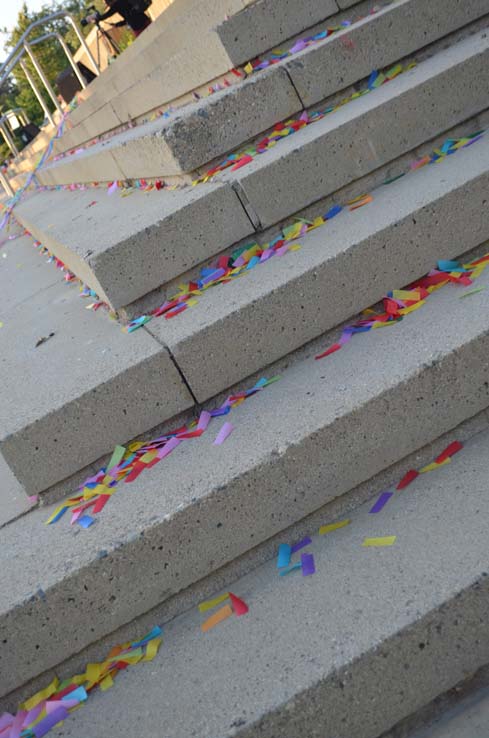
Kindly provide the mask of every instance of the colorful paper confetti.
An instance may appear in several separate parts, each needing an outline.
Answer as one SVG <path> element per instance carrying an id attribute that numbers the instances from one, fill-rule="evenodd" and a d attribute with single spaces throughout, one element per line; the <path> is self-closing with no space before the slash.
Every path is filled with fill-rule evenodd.
<path id="1" fill-rule="evenodd" d="M 368 537 L 364 539 L 362 546 L 367 547 L 388 547 L 394 545 L 396 540 L 396 536 L 392 535 L 394 536 L 376 537 L 370 538 Z"/>
<path id="2" fill-rule="evenodd" d="M 94 521 L 92 516 L 99 514 L 116 491 L 120 482 L 130 483 L 136 480 L 141 473 L 151 468 L 164 459 L 182 443 L 201 436 L 207 429 L 211 419 L 226 415 L 245 401 L 278 380 L 281 377 L 274 377 L 270 379 L 262 378 L 250 389 L 229 396 L 221 406 L 209 412 L 203 410 L 199 419 L 148 442 L 132 442 L 126 449 L 121 446 L 117 446 L 108 464 L 93 476 L 88 478 L 80 488 L 79 494 L 71 497 L 56 508 L 45 524 L 54 524 L 70 509 L 72 514 L 71 524 L 77 522 L 85 528 L 90 527 Z M 231 424 L 226 423 L 220 433 L 223 440 L 229 436 Z M 91 516 L 87 514 L 90 509 Z"/>
<path id="3" fill-rule="evenodd" d="M 148 662 L 154 659 L 161 643 L 162 629 L 157 626 L 140 641 L 130 642 L 114 647 L 103 662 L 88 664 L 85 672 L 61 682 L 56 676 L 49 685 L 21 704 L 15 716 L 5 712 L 0 718 L 0 736 L 7 738 L 39 738 L 47 733 L 58 724 L 69 717 L 70 713 L 77 709 L 86 702 L 92 692 L 98 687 L 103 691 L 111 687 L 118 672 L 141 662 Z"/>
<path id="4" fill-rule="evenodd" d="M 345 520 L 334 523 L 321 526 L 319 530 L 319 535 L 324 535 L 339 529 L 343 528 L 351 523 L 350 518 Z"/>

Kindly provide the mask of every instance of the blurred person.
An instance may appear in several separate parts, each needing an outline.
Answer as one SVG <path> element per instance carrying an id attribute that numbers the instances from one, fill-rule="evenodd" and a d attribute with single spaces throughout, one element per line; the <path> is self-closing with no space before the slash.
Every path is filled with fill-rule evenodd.
<path id="1" fill-rule="evenodd" d="M 129 26 L 137 38 L 151 23 L 152 19 L 144 12 L 151 6 L 151 0 L 104 0 L 109 9 L 101 14 L 96 12 L 86 17 L 86 22 L 98 23 L 105 20 L 116 14 L 122 16 L 123 20 L 113 24 L 114 27 Z"/>

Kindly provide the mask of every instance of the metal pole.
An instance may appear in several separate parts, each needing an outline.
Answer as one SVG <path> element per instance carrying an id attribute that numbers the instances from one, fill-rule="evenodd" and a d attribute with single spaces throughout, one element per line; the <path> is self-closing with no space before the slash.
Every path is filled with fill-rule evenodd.
<path id="1" fill-rule="evenodd" d="M 51 85 L 34 54 L 29 43 L 26 40 L 24 43 L 24 47 L 32 62 L 36 71 L 37 72 L 47 91 L 56 108 L 62 116 L 63 112 L 58 100 Z"/>
<path id="2" fill-rule="evenodd" d="M 54 119 L 35 82 L 27 66 L 23 60 L 19 63 L 27 79 L 46 116 L 54 128 L 56 126 Z"/>
<path id="3" fill-rule="evenodd" d="M 82 89 L 86 89 L 87 85 L 85 80 L 79 69 L 71 52 L 67 44 L 63 38 L 59 33 L 54 33 L 55 37 L 57 38 L 61 45 L 68 59 L 70 64 L 82 87 Z"/>
<path id="4" fill-rule="evenodd" d="M 9 148 L 14 155 L 14 156 L 18 156 L 19 152 L 15 144 L 15 143 L 6 127 L 3 119 L 0 119 L 0 132 L 2 133 L 3 137 Z"/>
<path id="5" fill-rule="evenodd" d="M 99 77 L 101 71 L 85 40 L 85 39 L 76 22 L 72 15 L 70 13 L 66 13 L 66 17 L 72 26 L 79 40 L 81 45 L 84 49 L 88 57 L 94 68 L 95 72 Z"/>
<path id="6" fill-rule="evenodd" d="M 6 193 L 10 198 L 14 197 L 14 192 L 11 186 L 7 177 L 0 170 L 0 183 L 3 187 Z"/>

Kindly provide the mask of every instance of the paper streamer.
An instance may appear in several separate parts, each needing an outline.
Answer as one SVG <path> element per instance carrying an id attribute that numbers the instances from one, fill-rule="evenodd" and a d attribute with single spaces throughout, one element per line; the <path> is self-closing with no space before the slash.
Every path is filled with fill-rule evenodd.
<path id="1" fill-rule="evenodd" d="M 226 422 L 221 429 L 218 434 L 213 444 L 213 445 L 218 446 L 223 444 L 226 439 L 230 436 L 234 429 L 234 427 L 230 422 Z"/>

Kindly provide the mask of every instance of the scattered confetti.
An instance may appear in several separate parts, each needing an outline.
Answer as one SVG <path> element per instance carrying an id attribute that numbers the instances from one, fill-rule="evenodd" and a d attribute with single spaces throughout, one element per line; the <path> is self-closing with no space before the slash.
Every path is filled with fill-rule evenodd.
<path id="1" fill-rule="evenodd" d="M 206 431 L 211 419 L 226 415 L 249 398 L 262 391 L 281 377 L 262 378 L 250 389 L 229 396 L 221 406 L 209 412 L 205 411 L 201 414 L 199 419 L 148 442 L 133 442 L 126 447 L 117 446 L 108 465 L 93 476 L 88 478 L 79 489 L 79 493 L 58 506 L 45 523 L 52 524 L 57 522 L 69 509 L 74 517 L 71 522 L 77 522 L 84 527 L 90 527 L 84 523 L 87 517 L 94 521 L 86 514 L 89 509 L 92 515 L 100 513 L 116 490 L 120 482 L 130 483 L 136 480 L 141 473 L 151 468 L 168 456 L 183 442 L 200 437 Z M 229 428 L 225 429 L 231 423 L 226 423 L 220 431 L 227 437 L 229 434 Z"/>
<path id="2" fill-rule="evenodd" d="M 388 293 L 383 299 L 384 312 L 378 313 L 370 308 L 363 313 L 364 317 L 353 324 L 345 327 L 339 340 L 323 352 L 315 356 L 316 361 L 322 359 L 339 350 L 352 339 L 355 334 L 368 332 L 373 329 L 385 328 L 400 322 L 405 316 L 422 307 L 433 292 L 447 285 L 468 286 L 476 279 L 489 264 L 489 254 L 467 264 L 461 264 L 457 261 L 439 261 L 436 269 L 432 269 L 427 275 L 416 281 L 403 290 L 394 290 Z"/>
<path id="3" fill-rule="evenodd" d="M 226 439 L 230 436 L 234 429 L 234 427 L 230 422 L 226 422 L 222 427 L 214 441 L 213 445 L 218 446 L 223 444 Z"/>
<path id="4" fill-rule="evenodd" d="M 113 680 L 120 671 L 141 662 L 147 662 L 154 659 L 161 643 L 161 628 L 156 627 L 139 642 L 130 642 L 114 647 L 102 663 L 92 663 L 87 665 L 85 673 L 77 675 L 61 682 L 56 676 L 47 687 L 21 704 L 15 716 L 5 712 L 0 717 L 0 734 L 6 738 L 40 738 L 85 703 L 92 692 L 98 687 L 104 691 L 112 686 Z"/>
<path id="5" fill-rule="evenodd" d="M 485 286 L 481 286 L 477 288 L 476 288 L 464 293 L 464 294 L 460 295 L 459 299 L 463 299 L 472 296 L 481 292 L 486 289 Z"/>

